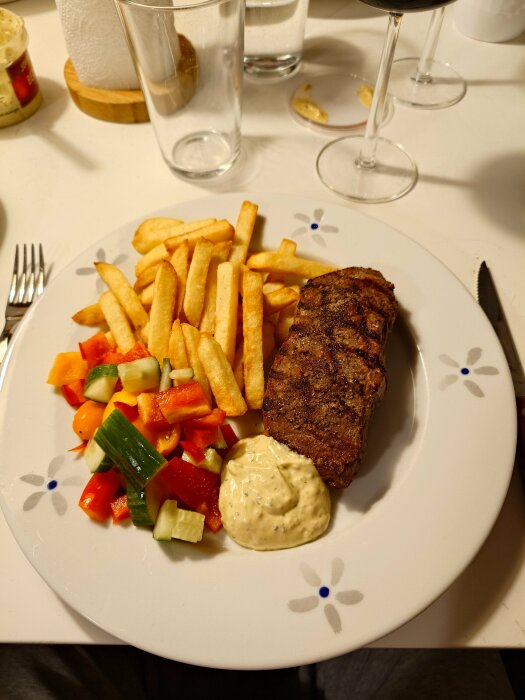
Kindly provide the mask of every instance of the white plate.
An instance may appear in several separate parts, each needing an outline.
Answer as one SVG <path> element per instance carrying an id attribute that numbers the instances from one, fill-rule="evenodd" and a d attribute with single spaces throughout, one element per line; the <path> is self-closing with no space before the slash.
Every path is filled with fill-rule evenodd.
<path id="1" fill-rule="evenodd" d="M 77 442 L 71 429 L 72 409 L 44 383 L 55 353 L 73 349 L 91 330 L 77 327 L 69 318 L 77 309 L 96 300 L 99 284 L 91 264 L 96 260 L 118 261 L 130 273 L 136 256 L 129 242 L 137 222 L 126 225 L 86 251 L 54 280 L 21 327 L 10 354 L 0 402 L 1 450 L 0 495 L 5 515 L 22 550 L 51 588 L 79 613 L 118 638 L 159 655 L 202 666 L 238 669 L 266 669 L 316 662 L 365 645 L 400 626 L 435 600 L 470 562 L 488 534 L 502 505 L 512 471 L 515 442 L 515 411 L 512 384 L 502 351 L 486 318 L 465 288 L 423 248 L 385 225 L 346 208 L 295 196 L 247 195 L 261 206 L 257 244 L 274 248 L 283 236 L 296 239 L 300 253 L 339 264 L 376 267 L 395 285 L 401 311 L 387 350 L 389 384 L 386 396 L 372 422 L 368 455 L 356 480 L 347 490 L 334 495 L 333 521 L 328 532 L 316 542 L 291 550 L 258 553 L 240 548 L 221 534 L 198 546 L 181 543 L 158 544 L 149 532 L 123 526 L 100 526 L 88 520 L 75 505 L 88 475 L 84 462 L 66 451 Z M 244 195 L 223 195 L 187 203 L 159 213 L 183 218 L 224 217 L 234 221 Z"/>

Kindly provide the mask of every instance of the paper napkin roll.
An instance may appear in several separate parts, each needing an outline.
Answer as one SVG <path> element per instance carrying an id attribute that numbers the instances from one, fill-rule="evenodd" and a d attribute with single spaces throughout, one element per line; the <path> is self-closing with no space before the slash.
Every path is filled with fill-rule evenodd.
<path id="1" fill-rule="evenodd" d="M 139 89 L 139 82 L 115 5 L 113 0 L 56 0 L 67 49 L 70 58 L 82 83 L 91 87 L 110 89 Z"/>

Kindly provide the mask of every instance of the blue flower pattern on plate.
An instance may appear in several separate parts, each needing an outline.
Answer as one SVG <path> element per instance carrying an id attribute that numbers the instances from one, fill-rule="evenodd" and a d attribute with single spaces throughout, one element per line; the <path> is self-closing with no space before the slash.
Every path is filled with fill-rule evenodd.
<path id="1" fill-rule="evenodd" d="M 344 563 L 342 559 L 336 558 L 332 561 L 330 585 L 326 585 L 315 570 L 304 562 L 300 568 L 306 582 L 316 589 L 316 594 L 301 598 L 293 599 L 288 601 L 288 608 L 293 612 L 306 612 L 316 609 L 324 600 L 323 612 L 334 633 L 339 634 L 342 630 L 342 624 L 341 617 L 334 603 L 328 602 L 330 598 L 344 605 L 354 605 L 362 601 L 364 596 L 359 590 L 334 591 L 340 582 L 344 572 Z"/>
<path id="2" fill-rule="evenodd" d="M 324 210 L 319 208 L 320 209 L 315 209 L 312 216 L 301 213 L 295 213 L 293 217 L 304 224 L 291 233 L 292 237 L 298 237 L 312 231 L 312 239 L 314 242 L 322 247 L 326 247 L 326 242 L 321 233 L 326 234 L 339 233 L 339 228 L 335 226 L 323 223 L 324 214 Z"/>
<path id="3" fill-rule="evenodd" d="M 79 486 L 82 482 L 80 476 L 70 476 L 63 479 L 59 479 L 55 478 L 65 462 L 65 456 L 57 456 L 50 461 L 46 477 L 40 474 L 30 473 L 21 476 L 20 480 L 33 486 L 39 487 L 38 490 L 32 492 L 25 500 L 22 507 L 24 511 L 29 511 L 36 507 L 37 505 L 46 494 L 50 494 L 52 504 L 55 510 L 58 515 L 64 515 L 67 510 L 67 500 L 58 488 L 65 486 Z"/>
<path id="4" fill-rule="evenodd" d="M 478 347 L 474 347 L 469 350 L 464 364 L 460 363 L 446 354 L 441 354 L 439 357 L 442 363 L 455 370 L 455 371 L 444 376 L 439 385 L 441 389 L 445 389 L 450 386 L 456 383 L 459 379 L 463 378 L 463 384 L 471 394 L 479 398 L 485 397 L 485 395 L 480 385 L 470 377 L 471 374 L 488 376 L 499 374 L 499 370 L 495 367 L 486 365 L 478 366 L 477 362 L 481 359 L 482 353 L 482 349 Z"/>

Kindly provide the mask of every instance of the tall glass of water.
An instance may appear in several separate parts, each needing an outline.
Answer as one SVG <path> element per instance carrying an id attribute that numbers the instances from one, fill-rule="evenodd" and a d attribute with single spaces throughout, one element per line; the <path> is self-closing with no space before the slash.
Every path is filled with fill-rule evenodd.
<path id="1" fill-rule="evenodd" d="M 305 29 L 309 0 L 246 0 L 245 11 L 244 56 L 244 72 L 254 78 L 269 81 L 289 77 L 296 73 L 301 63 Z"/>

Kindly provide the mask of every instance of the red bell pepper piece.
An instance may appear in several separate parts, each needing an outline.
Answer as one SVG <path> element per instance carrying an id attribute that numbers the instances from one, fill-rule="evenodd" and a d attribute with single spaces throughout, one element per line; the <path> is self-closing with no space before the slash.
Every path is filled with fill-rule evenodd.
<path id="1" fill-rule="evenodd" d="M 184 434 L 187 440 L 193 443 L 198 447 L 203 449 L 219 441 L 220 435 L 217 428 L 223 423 L 226 416 L 226 412 L 218 408 L 214 408 L 209 414 L 204 416 L 187 420 L 183 424 Z"/>
<path id="2" fill-rule="evenodd" d="M 79 343 L 79 347 L 82 358 L 88 362 L 88 366 L 90 369 L 102 363 L 106 354 L 112 349 L 104 332 L 100 331 L 85 341 Z"/>
<path id="3" fill-rule="evenodd" d="M 219 438 L 219 427 L 196 428 L 189 425 L 186 421 L 183 425 L 185 439 L 199 448 L 203 449 L 217 442 Z"/>
<path id="4" fill-rule="evenodd" d="M 159 471 L 155 478 L 159 480 L 167 493 L 166 497 L 183 501 L 191 509 L 195 509 L 210 497 L 219 480 L 219 475 L 205 469 L 194 466 L 189 462 L 178 457 L 173 457 L 164 468 Z"/>
<path id="5" fill-rule="evenodd" d="M 119 496 L 114 500 L 110 503 L 110 505 L 113 523 L 117 524 L 129 518 L 131 515 L 129 508 L 126 494 L 124 494 Z"/>
<path id="6" fill-rule="evenodd" d="M 122 362 L 129 362 L 134 360 L 152 356 L 151 355 L 143 343 L 137 342 L 129 351 L 123 354 Z"/>
<path id="7" fill-rule="evenodd" d="M 218 504 L 219 492 L 219 486 L 216 486 L 212 491 L 207 500 L 194 509 L 205 516 L 205 525 L 214 533 L 218 532 L 222 527 L 222 519 Z"/>
<path id="8" fill-rule="evenodd" d="M 78 379 L 68 384 L 61 385 L 61 392 L 69 404 L 75 408 L 83 404 L 86 400 L 83 394 L 83 388 L 85 381 L 84 379 Z"/>
<path id="9" fill-rule="evenodd" d="M 168 428 L 170 424 L 163 414 L 159 402 L 159 393 L 150 393 L 142 392 L 137 398 L 137 406 L 139 415 L 145 425 L 154 429 L 164 429 Z"/>
<path id="10" fill-rule="evenodd" d="M 123 413 L 126 418 L 131 422 L 132 422 L 138 418 L 139 414 L 137 406 L 131 406 L 123 402 L 115 401 L 114 406 Z"/>
<path id="11" fill-rule="evenodd" d="M 173 387 L 157 394 L 158 404 L 161 412 L 169 423 L 175 423 L 192 418 L 196 418 L 207 414 L 211 412 L 211 408 L 199 382 L 194 380 L 176 387 Z"/>
<path id="12" fill-rule="evenodd" d="M 145 357 L 149 357 L 150 355 L 145 345 L 139 342 L 138 342 L 126 353 L 122 353 L 116 349 L 112 348 L 105 354 L 100 364 L 118 364 L 128 362 Z"/>
<path id="13" fill-rule="evenodd" d="M 180 443 L 184 450 L 190 457 L 196 465 L 198 465 L 205 460 L 205 456 L 201 449 L 193 443 L 189 441 L 185 440 L 181 440 Z"/>
<path id="14" fill-rule="evenodd" d="M 92 475 L 83 492 L 79 501 L 79 505 L 84 512 L 92 519 L 98 521 L 104 521 L 110 517 L 112 513 L 111 504 L 115 499 L 119 490 L 121 489 L 121 481 L 119 473 L 115 468 L 105 472 L 97 472 Z"/>
<path id="15" fill-rule="evenodd" d="M 198 418 L 193 418 L 185 421 L 185 426 L 188 425 L 195 428 L 207 428 L 219 426 L 223 424 L 226 417 L 226 413 L 224 410 L 217 408 L 213 408 L 209 414 Z"/>
<path id="16" fill-rule="evenodd" d="M 110 349 L 104 356 L 102 360 L 101 364 L 118 364 L 123 362 L 124 355 L 119 351 L 114 349 Z"/>
<path id="17" fill-rule="evenodd" d="M 231 425 L 227 423 L 220 426 L 220 430 L 227 445 L 228 451 L 233 445 L 237 443 L 239 439 L 233 429 Z"/>

